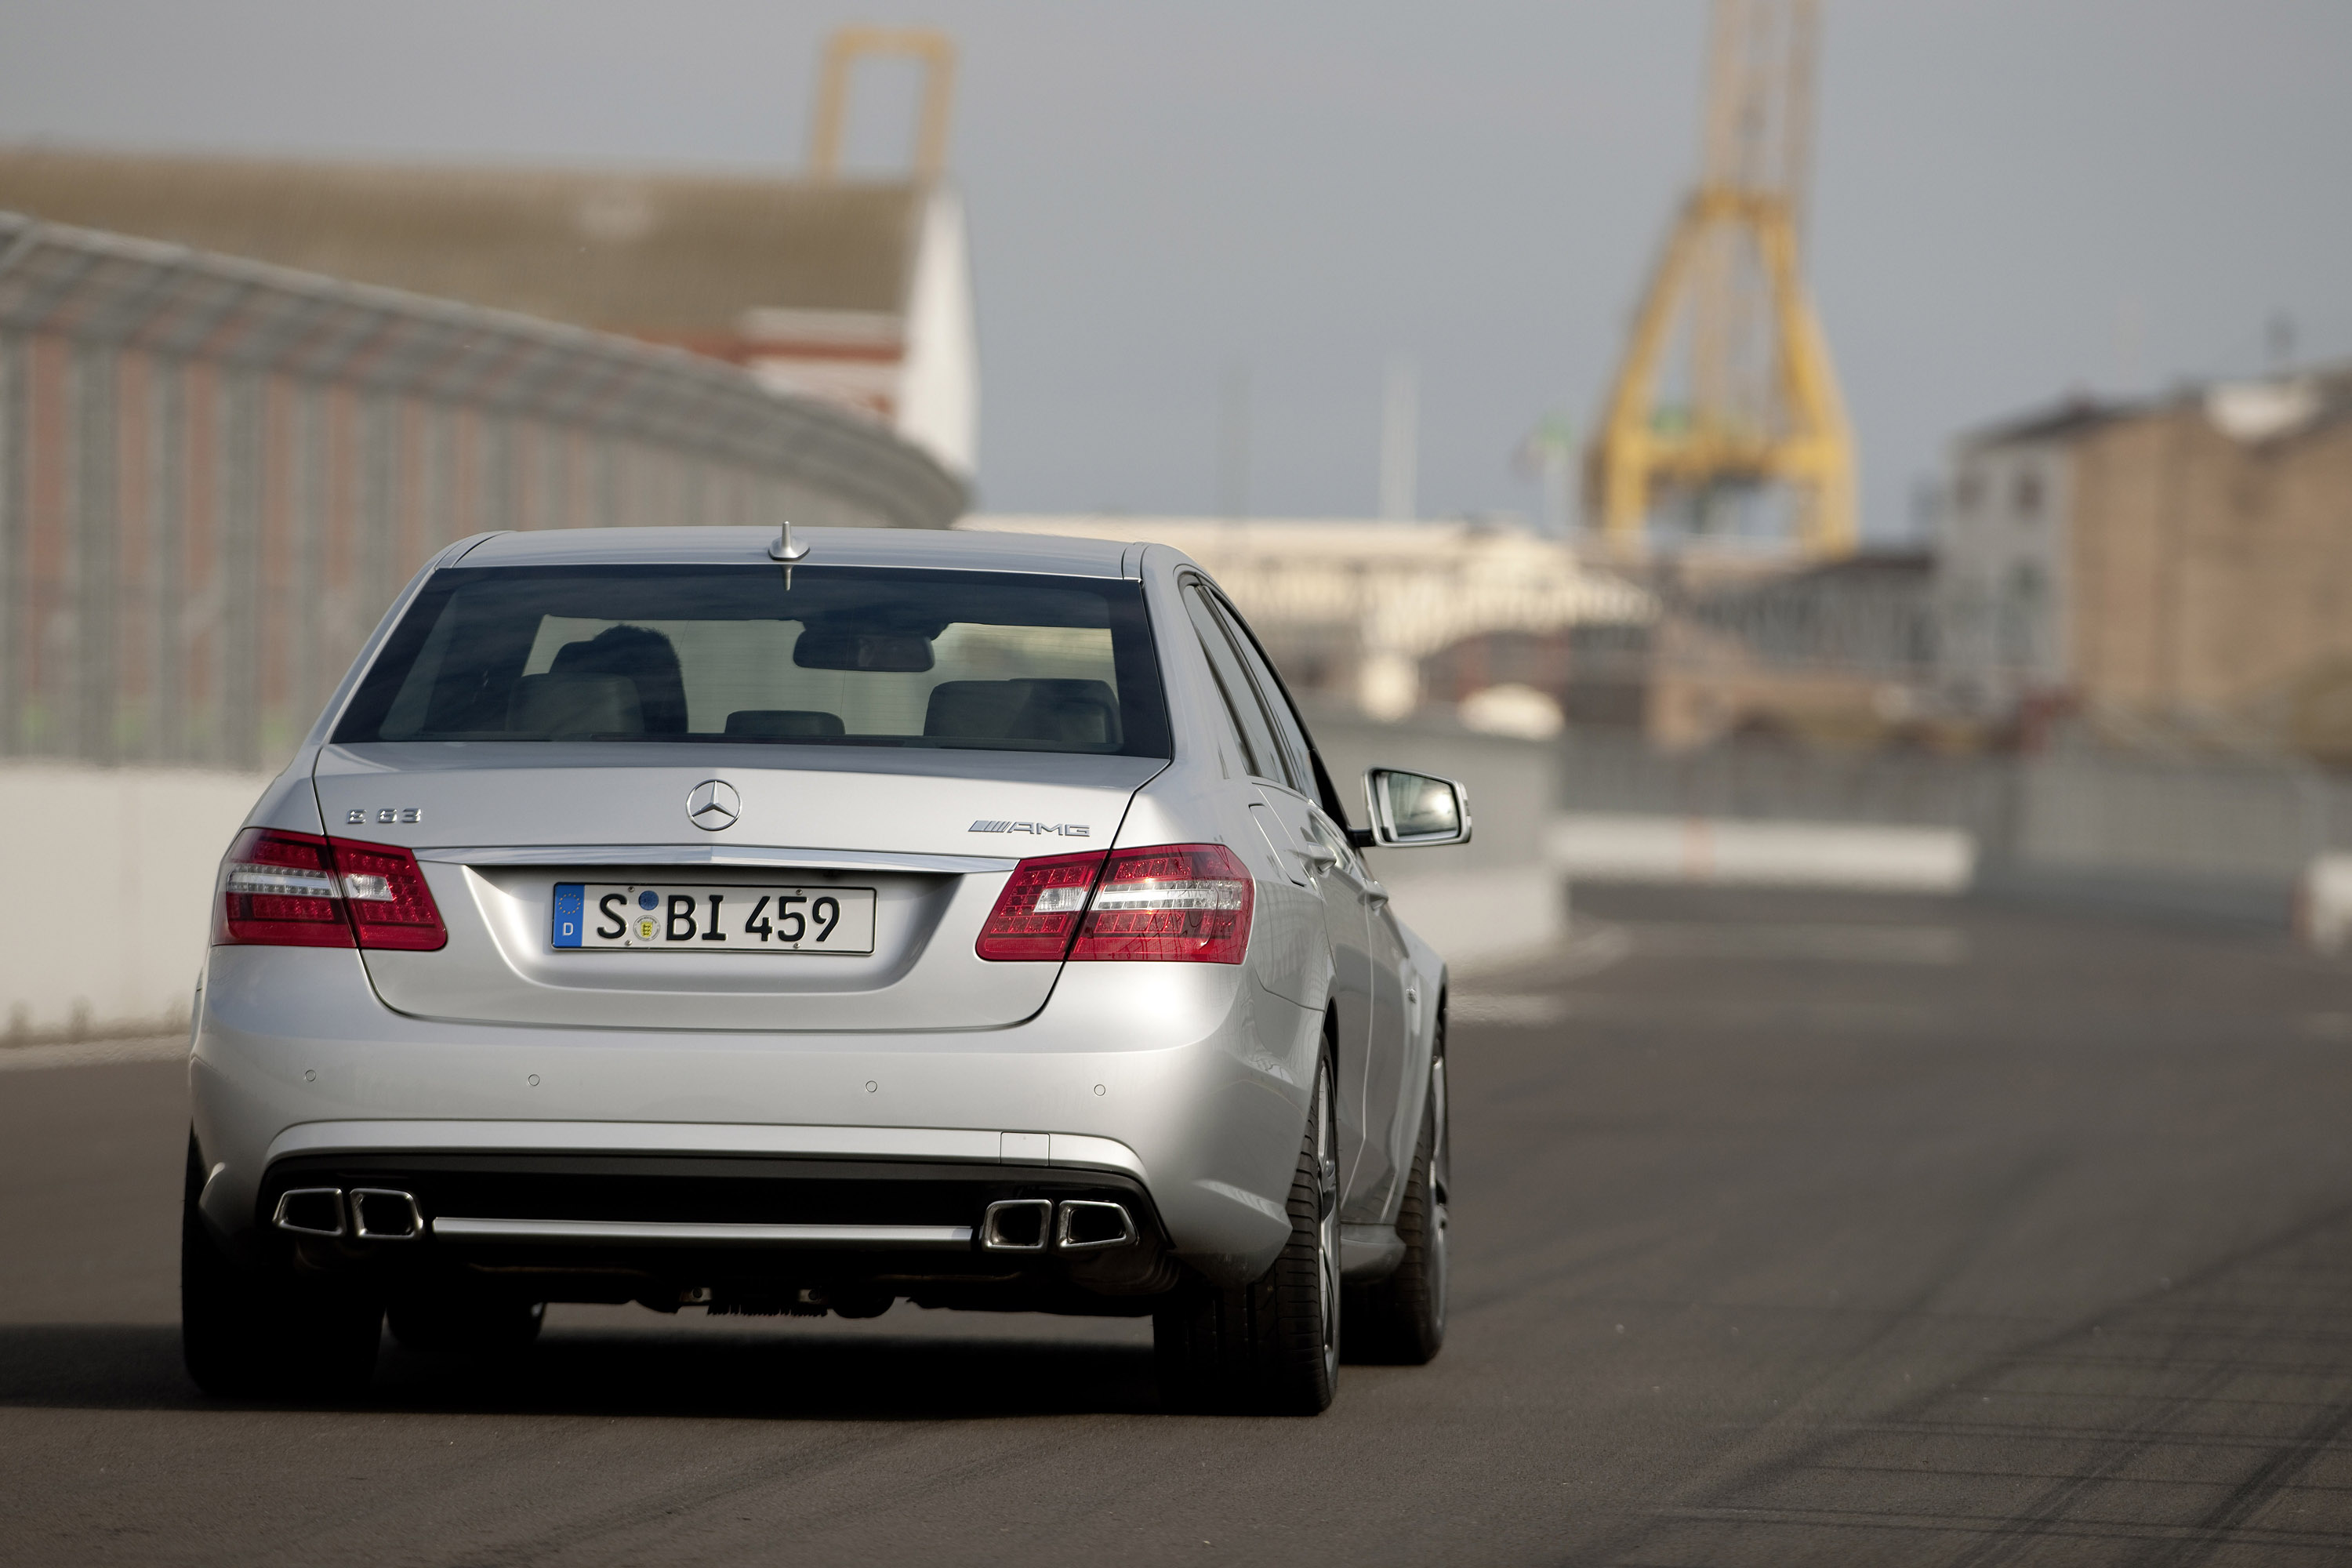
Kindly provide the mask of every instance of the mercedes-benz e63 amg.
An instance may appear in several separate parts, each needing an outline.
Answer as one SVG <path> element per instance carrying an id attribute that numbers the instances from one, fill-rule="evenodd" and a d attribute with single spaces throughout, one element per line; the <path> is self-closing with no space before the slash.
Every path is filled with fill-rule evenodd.
<path id="1" fill-rule="evenodd" d="M 1250 629 L 1201 568 L 1168 546 L 967 533 L 675 528 L 488 534 L 447 546 L 408 585 L 224 858 L 194 1018 L 183 1279 L 186 1360 L 206 1390 L 352 1390 L 370 1377 L 384 1322 L 404 1345 L 486 1350 L 530 1340 L 548 1302 L 639 1302 L 659 1312 L 877 1315 L 903 1299 L 927 1307 L 1149 1316 L 1171 1406 L 1315 1413 L 1330 1401 L 1341 1357 L 1426 1362 L 1444 1334 L 1448 1171 L 1443 963 L 1393 913 L 1361 850 L 1465 840 L 1468 805 L 1453 782 L 1390 769 L 1366 774 L 1359 825 Z"/>

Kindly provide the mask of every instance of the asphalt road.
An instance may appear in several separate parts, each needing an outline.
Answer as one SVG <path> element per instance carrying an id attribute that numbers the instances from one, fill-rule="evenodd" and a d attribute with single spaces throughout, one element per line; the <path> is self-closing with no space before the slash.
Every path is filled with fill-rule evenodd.
<path id="1" fill-rule="evenodd" d="M 898 1310 L 870 1322 L 666 1319 L 635 1309 L 555 1309 L 541 1345 L 489 1366 L 388 1350 L 373 1401 L 352 1410 L 218 1405 L 196 1397 L 177 1367 L 173 1257 L 184 1117 L 173 1063 L 0 1068 L 0 1560 L 11 1563 L 2316 1563 L 2352 1561 L 2352 977 L 2263 934 L 1927 900 L 1620 893 L 1584 900 L 1611 926 L 1566 961 L 1464 988 L 1454 1036 L 1457 1271 L 1452 1342 L 1428 1369 L 1348 1368 L 1335 1408 L 1318 1421 L 1174 1418 L 1157 1413 L 1139 1326 Z"/>

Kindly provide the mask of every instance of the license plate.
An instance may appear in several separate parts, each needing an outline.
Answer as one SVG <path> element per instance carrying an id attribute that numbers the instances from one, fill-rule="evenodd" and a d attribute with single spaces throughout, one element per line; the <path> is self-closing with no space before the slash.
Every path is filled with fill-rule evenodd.
<path id="1" fill-rule="evenodd" d="M 555 949 L 634 949 L 710 952 L 800 952 L 867 954 L 874 951 L 876 890 L 859 888 L 558 883 L 554 888 L 551 938 Z"/>

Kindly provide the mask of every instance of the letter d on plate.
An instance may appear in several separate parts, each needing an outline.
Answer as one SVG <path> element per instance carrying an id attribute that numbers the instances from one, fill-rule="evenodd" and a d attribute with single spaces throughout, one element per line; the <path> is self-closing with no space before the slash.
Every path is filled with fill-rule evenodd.
<path id="1" fill-rule="evenodd" d="M 552 945 L 557 948 L 577 948 L 581 946 L 581 932 L 583 916 L 583 884 L 557 884 L 554 889 L 552 916 Z"/>

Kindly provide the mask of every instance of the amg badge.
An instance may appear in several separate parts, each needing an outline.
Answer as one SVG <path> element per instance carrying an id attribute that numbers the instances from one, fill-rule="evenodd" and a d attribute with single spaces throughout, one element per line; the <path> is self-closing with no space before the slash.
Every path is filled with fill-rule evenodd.
<path id="1" fill-rule="evenodd" d="M 1022 833 L 1083 837 L 1091 837 L 1088 825 L 992 819 L 982 819 L 973 822 L 968 831 L 974 833 Z"/>

